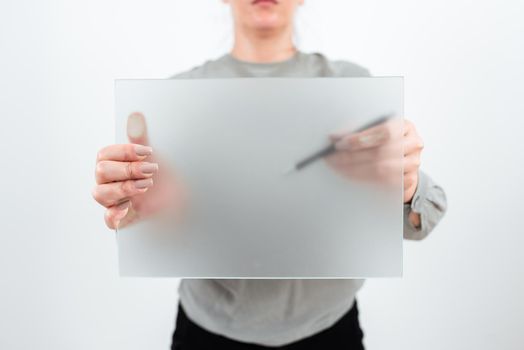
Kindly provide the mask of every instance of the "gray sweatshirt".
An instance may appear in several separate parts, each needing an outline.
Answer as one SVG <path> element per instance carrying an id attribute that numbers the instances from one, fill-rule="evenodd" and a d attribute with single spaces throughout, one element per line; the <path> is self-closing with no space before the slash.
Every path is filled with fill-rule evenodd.
<path id="1" fill-rule="evenodd" d="M 330 327 L 352 307 L 357 292 L 365 281 L 360 279 L 310 279 L 306 280 L 294 279 L 286 280 L 204 279 L 183 279 L 179 287 L 180 301 L 188 317 L 194 322 L 209 331 L 235 340 L 269 346 L 280 346 L 306 337 Z M 355 77 L 370 76 L 369 71 L 361 66 L 345 61 L 330 61 L 319 53 L 308 54 L 299 52 L 290 59 L 275 63 L 251 63 L 238 60 L 228 54 L 173 77 L 174 78 L 224 78 L 247 77 Z M 426 237 L 442 217 L 446 209 L 446 199 L 444 191 L 430 178 L 424 172 L 420 172 L 419 184 L 411 203 L 404 205 L 404 238 L 418 240 Z M 414 228 L 406 217 L 411 210 L 421 214 L 421 228 Z"/>

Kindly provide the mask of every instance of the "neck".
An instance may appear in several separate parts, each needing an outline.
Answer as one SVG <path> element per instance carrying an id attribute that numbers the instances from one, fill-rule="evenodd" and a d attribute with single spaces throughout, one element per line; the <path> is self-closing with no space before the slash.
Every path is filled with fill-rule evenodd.
<path id="1" fill-rule="evenodd" d="M 239 60 L 257 63 L 268 63 L 282 61 L 289 59 L 295 54 L 297 50 L 294 45 L 292 39 L 292 27 L 281 30 L 246 30 L 236 27 L 235 30 L 235 39 L 231 55 Z"/>

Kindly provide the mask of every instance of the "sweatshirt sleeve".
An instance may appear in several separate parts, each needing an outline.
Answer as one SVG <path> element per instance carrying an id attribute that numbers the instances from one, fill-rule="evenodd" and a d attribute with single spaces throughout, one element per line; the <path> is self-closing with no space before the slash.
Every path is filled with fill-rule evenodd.
<path id="1" fill-rule="evenodd" d="M 447 200 L 444 190 L 437 184 L 428 175 L 419 170 L 419 182 L 417 188 L 410 204 L 404 204 L 404 238 L 412 240 L 420 240 L 426 237 L 434 228 L 442 218 L 447 209 Z M 421 219 L 420 227 L 414 227 L 407 217 L 412 210 L 420 215 Z"/>

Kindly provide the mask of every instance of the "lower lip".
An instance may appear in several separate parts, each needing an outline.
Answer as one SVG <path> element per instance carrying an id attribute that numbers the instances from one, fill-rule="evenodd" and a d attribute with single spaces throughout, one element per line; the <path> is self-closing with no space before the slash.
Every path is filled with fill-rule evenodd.
<path id="1" fill-rule="evenodd" d="M 256 0 L 251 4 L 256 5 L 274 5 L 278 4 L 278 2 L 273 0 Z"/>

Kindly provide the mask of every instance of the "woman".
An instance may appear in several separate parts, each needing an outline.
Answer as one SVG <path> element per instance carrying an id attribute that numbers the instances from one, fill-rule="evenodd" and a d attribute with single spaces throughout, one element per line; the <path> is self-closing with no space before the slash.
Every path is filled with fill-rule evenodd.
<path id="1" fill-rule="evenodd" d="M 172 349 L 260 349 L 268 347 L 278 347 L 289 349 L 362 349 L 363 334 L 359 325 L 355 296 L 364 280 L 222 280 L 183 280 L 179 288 L 180 300 Z M 330 61 L 320 54 L 306 54 L 297 50 L 292 39 L 294 17 L 297 7 L 303 5 L 303 0 L 222 0 L 231 6 L 234 22 L 234 45 L 230 53 L 174 77 L 182 78 L 266 77 L 271 76 L 304 77 L 369 76 L 369 70 L 349 62 Z M 423 144 L 412 123 L 405 121 L 402 135 L 394 136 L 385 124 L 351 136 L 343 133 L 331 136 L 339 149 L 327 162 L 342 175 L 357 178 L 372 175 L 383 179 L 388 162 L 387 151 L 400 144 L 404 149 L 404 237 L 410 239 L 422 239 L 431 231 L 445 213 L 446 201 L 443 190 L 419 169 Z M 146 215 L 151 203 L 156 203 L 155 190 L 163 182 L 157 179 L 160 171 L 152 156 L 152 149 L 147 144 L 144 116 L 137 114 L 129 118 L 128 131 L 131 143 L 126 145 L 111 145 L 98 152 L 96 173 L 97 183 L 93 195 L 96 200 L 107 208 L 105 218 L 108 227 L 114 229 Z"/>

